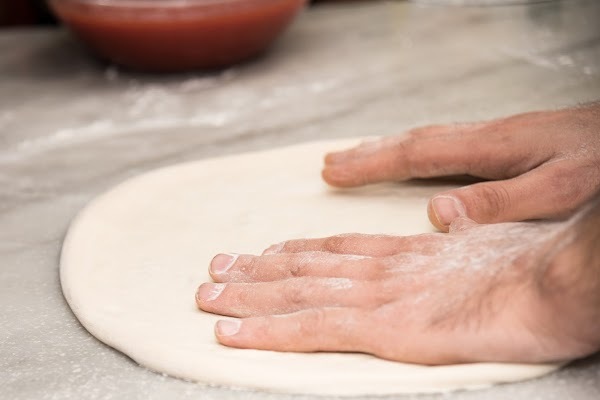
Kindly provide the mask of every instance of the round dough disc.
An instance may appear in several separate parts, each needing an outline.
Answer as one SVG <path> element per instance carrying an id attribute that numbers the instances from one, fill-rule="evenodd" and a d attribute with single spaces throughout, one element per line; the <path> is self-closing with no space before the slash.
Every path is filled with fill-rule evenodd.
<path id="1" fill-rule="evenodd" d="M 227 348 L 216 343 L 212 327 L 219 317 L 201 312 L 195 306 L 194 296 L 197 285 L 210 279 L 207 270 L 211 257 L 220 252 L 259 253 L 270 245 L 291 238 L 320 237 L 349 232 L 398 234 L 414 234 L 432 231 L 426 215 L 427 200 L 433 193 L 450 187 L 421 183 L 389 184 L 344 191 L 329 189 L 320 178 L 323 153 L 356 144 L 352 141 L 312 143 L 266 151 L 193 162 L 161 169 L 127 181 L 94 200 L 73 222 L 64 243 L 61 259 L 61 281 L 64 294 L 74 313 L 89 332 L 103 342 L 121 351 L 145 367 L 176 377 L 204 383 L 282 392 L 346 395 L 428 392 L 480 387 L 536 377 L 557 369 L 557 365 L 480 364 L 429 367 L 387 361 L 363 354 L 335 353 L 288 353 Z"/>

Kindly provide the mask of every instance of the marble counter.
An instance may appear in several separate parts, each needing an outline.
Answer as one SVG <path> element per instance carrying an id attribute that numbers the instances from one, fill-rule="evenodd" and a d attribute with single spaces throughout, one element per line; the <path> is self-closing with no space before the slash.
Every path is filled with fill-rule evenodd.
<path id="1" fill-rule="evenodd" d="M 265 57 L 223 71 L 160 76 L 135 73 L 95 61 L 66 31 L 50 28 L 0 31 L 0 399 L 305 399 L 301 396 L 286 396 L 197 385 L 149 372 L 91 337 L 77 322 L 63 299 L 58 279 L 58 259 L 62 240 L 72 217 L 93 197 L 126 178 L 154 168 L 188 160 L 317 139 L 369 135 L 390 135 L 420 124 L 484 119 L 524 111 L 576 104 L 600 98 L 600 2 L 577 0 L 502 7 L 452 7 L 388 1 L 337 2 L 320 4 L 306 11 Z M 600 356 L 594 356 L 541 379 L 479 391 L 427 396 L 401 396 L 397 398 L 450 399 L 600 399 Z"/>

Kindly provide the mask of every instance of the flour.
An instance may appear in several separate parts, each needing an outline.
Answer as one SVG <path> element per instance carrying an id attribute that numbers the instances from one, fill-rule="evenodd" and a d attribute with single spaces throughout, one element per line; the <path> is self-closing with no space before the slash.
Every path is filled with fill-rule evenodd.
<path id="1" fill-rule="evenodd" d="M 479 387 L 540 376 L 556 369 L 558 365 L 476 364 L 432 368 L 387 361 L 364 354 L 340 353 L 284 353 L 226 348 L 214 341 L 214 323 L 222 317 L 197 311 L 193 296 L 200 283 L 209 281 L 208 264 L 218 251 L 234 251 L 244 254 L 259 254 L 270 243 L 279 243 L 286 238 L 326 237 L 344 232 L 392 235 L 431 234 L 432 230 L 426 215 L 427 197 L 451 187 L 400 184 L 335 194 L 327 190 L 319 179 L 322 154 L 332 150 L 351 146 L 355 141 L 331 143 L 315 143 L 264 152 L 209 160 L 162 169 L 124 183 L 96 200 L 84 210 L 70 228 L 61 257 L 61 280 L 65 297 L 84 326 L 95 336 L 148 368 L 192 381 L 281 392 L 348 395 L 430 392 Z M 344 278 L 310 278 L 315 282 L 310 293 L 297 293 L 301 301 L 308 301 L 325 289 L 333 290 L 341 299 L 360 284 Z M 212 301 L 223 301 L 229 282 L 211 287 Z M 431 302 L 434 294 L 416 291 L 412 302 Z M 282 190 L 291 180 L 306 189 L 302 194 Z M 302 262 L 315 262 L 323 253 L 313 252 Z M 361 259 L 351 255 L 347 260 L 359 266 Z M 232 212 L 253 217 L 244 219 L 232 218 Z M 282 165 L 286 166 L 286 174 L 272 174 Z M 407 260 L 405 265 L 420 265 L 420 259 Z M 484 271 L 484 259 L 477 261 L 478 271 Z M 270 293 L 255 292 L 269 302 Z M 461 247 L 449 247 L 446 251 L 461 252 Z M 446 268 L 462 268 L 458 263 Z M 232 186 L 237 196 L 230 196 Z"/>
<path id="2" fill-rule="evenodd" d="M 323 281 L 323 282 L 326 287 L 333 289 L 340 290 L 349 289 L 353 287 L 353 281 L 347 278 L 329 278 Z"/>
<path id="3" fill-rule="evenodd" d="M 213 284 L 211 291 L 209 294 L 208 299 L 209 301 L 213 301 L 217 299 L 226 287 L 226 284 Z"/>

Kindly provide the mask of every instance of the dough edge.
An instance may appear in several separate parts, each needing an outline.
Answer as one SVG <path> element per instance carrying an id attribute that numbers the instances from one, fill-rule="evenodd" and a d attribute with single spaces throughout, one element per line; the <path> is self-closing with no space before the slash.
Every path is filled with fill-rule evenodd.
<path id="1" fill-rule="evenodd" d="M 158 168 L 125 180 L 96 197 L 79 212 L 70 225 L 62 247 L 60 259 L 60 280 L 64 296 L 71 309 L 84 328 L 100 341 L 124 354 L 142 366 L 161 374 L 210 386 L 217 386 L 237 390 L 257 390 L 276 393 L 286 393 L 320 395 L 356 396 L 365 395 L 388 395 L 410 393 L 432 393 L 485 388 L 500 383 L 507 383 L 540 377 L 558 369 L 567 363 L 537 364 L 480 363 L 449 366 L 415 366 L 416 376 L 399 377 L 395 385 L 389 387 L 389 377 L 384 376 L 378 385 L 376 379 L 371 379 L 367 385 L 361 385 L 359 381 L 352 385 L 331 385 L 326 382 L 308 384 L 302 381 L 292 384 L 286 379 L 272 379 L 267 383 L 254 377 L 237 376 L 233 378 L 219 370 L 207 367 L 202 377 L 182 369 L 163 365 L 152 356 L 148 356 L 130 347 L 129 340 L 124 341 L 106 332 L 104 327 L 96 322 L 92 316 L 82 307 L 74 293 L 77 283 L 71 282 L 70 270 L 77 267 L 80 261 L 78 246 L 81 232 L 85 235 L 88 224 L 93 223 L 98 208 L 102 208 L 106 200 L 118 196 L 121 190 L 132 184 L 152 180 L 157 174 L 170 173 L 183 169 L 235 160 L 239 157 L 260 155 L 275 152 L 285 152 L 305 146 L 341 147 L 356 143 L 355 139 L 309 142 L 257 151 L 253 151 L 219 157 L 214 157 Z M 439 380 L 432 384 L 429 374 L 423 379 L 419 379 L 420 372 L 416 369 L 434 370 Z M 368 355 L 358 355 L 362 358 L 374 358 Z M 408 386 L 401 387 L 403 380 Z M 278 353 L 258 351 L 262 353 Z M 386 363 L 390 361 L 379 360 Z"/>

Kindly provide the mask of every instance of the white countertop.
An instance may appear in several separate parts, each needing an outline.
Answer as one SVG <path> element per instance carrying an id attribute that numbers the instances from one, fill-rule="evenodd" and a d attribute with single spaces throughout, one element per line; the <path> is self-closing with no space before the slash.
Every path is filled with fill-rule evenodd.
<path id="1" fill-rule="evenodd" d="M 94 339 L 78 324 L 62 297 L 58 277 L 58 259 L 62 240 L 72 218 L 89 200 L 116 183 L 144 171 L 182 161 L 323 138 L 395 134 L 415 125 L 483 119 L 518 112 L 575 104 L 600 98 L 600 1 L 578 0 L 503 7 L 447 7 L 390 1 L 336 2 L 310 7 L 264 58 L 219 72 L 160 76 L 135 73 L 94 61 L 66 31 L 50 28 L 0 31 L 0 399 L 237 399 L 306 398 L 205 387 L 152 373 Z M 541 379 L 474 392 L 461 392 L 447 395 L 401 396 L 397 398 L 450 399 L 600 399 L 600 355 L 594 356 Z"/>

